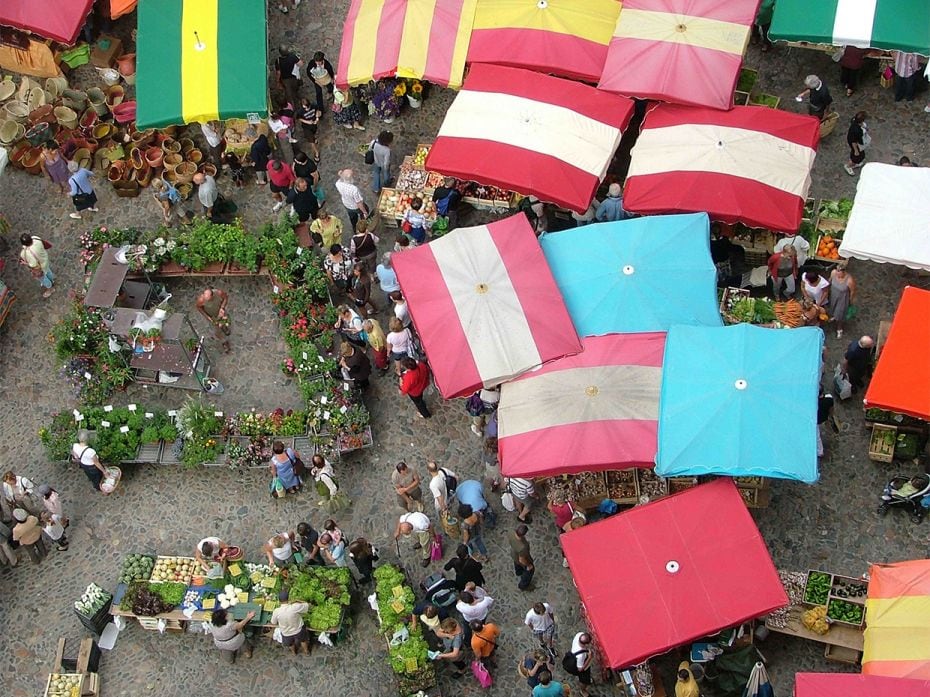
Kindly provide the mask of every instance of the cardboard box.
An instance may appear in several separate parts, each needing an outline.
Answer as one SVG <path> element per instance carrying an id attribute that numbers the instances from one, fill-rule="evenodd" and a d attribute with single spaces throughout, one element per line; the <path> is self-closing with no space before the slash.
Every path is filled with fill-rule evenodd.
<path id="1" fill-rule="evenodd" d="M 122 54 L 122 44 L 120 39 L 109 35 L 101 35 L 92 47 L 90 58 L 91 64 L 97 67 L 104 68 L 112 68 L 116 61 L 116 57 Z"/>

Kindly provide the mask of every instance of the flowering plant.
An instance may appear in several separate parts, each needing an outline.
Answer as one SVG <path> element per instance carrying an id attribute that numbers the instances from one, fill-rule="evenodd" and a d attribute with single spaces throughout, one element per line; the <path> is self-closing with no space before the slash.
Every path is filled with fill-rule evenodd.
<path id="1" fill-rule="evenodd" d="M 407 91 L 407 87 L 405 81 L 398 81 L 394 88 L 393 92 L 395 97 L 401 98 L 405 95 Z"/>
<path id="2" fill-rule="evenodd" d="M 415 79 L 410 86 L 410 95 L 415 99 L 421 99 L 423 91 L 423 86 L 421 82 Z"/>
<path id="3" fill-rule="evenodd" d="M 384 80 L 379 82 L 372 96 L 372 104 L 375 110 L 375 114 L 382 120 L 392 119 L 400 115 L 401 108 L 400 103 L 400 95 L 396 95 L 396 89 L 393 81 Z"/>

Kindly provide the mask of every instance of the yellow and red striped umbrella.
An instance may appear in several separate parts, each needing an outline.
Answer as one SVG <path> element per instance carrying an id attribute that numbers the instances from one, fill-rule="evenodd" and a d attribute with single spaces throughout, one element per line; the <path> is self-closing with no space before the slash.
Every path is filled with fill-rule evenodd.
<path id="1" fill-rule="evenodd" d="M 889 564 L 875 564 L 870 567 L 870 580 L 866 606 L 866 623 L 862 669 L 863 674 L 930 680 L 930 560 L 913 560 Z"/>

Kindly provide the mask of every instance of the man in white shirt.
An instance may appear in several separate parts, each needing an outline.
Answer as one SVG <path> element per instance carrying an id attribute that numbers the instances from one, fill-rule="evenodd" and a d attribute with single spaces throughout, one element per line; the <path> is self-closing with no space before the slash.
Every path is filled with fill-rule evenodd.
<path id="1" fill-rule="evenodd" d="M 473 583 L 465 587 L 473 586 L 472 590 L 465 590 L 460 593 L 456 608 L 467 623 L 477 620 L 484 621 L 489 613 L 494 603 L 494 599 L 479 587 L 475 587 Z"/>
<path id="2" fill-rule="evenodd" d="M 540 645 L 552 655 L 555 630 L 555 626 L 554 611 L 549 603 L 540 603 L 538 602 L 526 613 L 524 624 L 530 628 L 535 638 L 539 641 Z"/>
<path id="3" fill-rule="evenodd" d="M 585 632 L 579 632 L 574 636 L 571 646 L 571 653 L 575 655 L 576 663 L 576 671 L 575 675 L 579 678 L 579 692 L 584 697 L 589 697 L 589 693 L 588 686 L 592 684 L 591 665 L 593 659 L 592 644 L 591 636 Z"/>
<path id="4" fill-rule="evenodd" d="M 428 516 L 421 512 L 413 511 L 400 516 L 394 535 L 394 540 L 399 540 L 400 536 L 414 535 L 416 542 L 413 549 L 419 549 L 422 557 L 421 566 L 426 567 L 430 562 L 430 546 L 433 536 L 433 529 Z"/>
<path id="5" fill-rule="evenodd" d="M 340 195 L 342 203 L 346 210 L 351 226 L 353 235 L 360 217 L 367 219 L 369 215 L 368 209 L 365 203 L 361 192 L 354 182 L 354 176 L 353 169 L 343 169 L 338 172 L 338 179 L 335 186 Z"/>
<path id="6" fill-rule="evenodd" d="M 283 637 L 282 645 L 291 647 L 294 654 L 297 655 L 299 649 L 303 649 L 303 653 L 309 654 L 309 634 L 303 622 L 303 615 L 310 610 L 309 604 L 305 602 L 290 602 L 288 589 L 282 589 L 279 593 L 280 606 L 273 611 L 271 618 L 271 624 L 279 626 Z"/>
<path id="7" fill-rule="evenodd" d="M 774 253 L 779 253 L 789 247 L 793 247 L 797 254 L 797 267 L 800 269 L 807 261 L 810 248 L 809 242 L 802 236 L 795 232 L 791 232 L 784 235 L 774 246 Z M 794 276 L 790 275 L 785 278 L 785 293 L 792 297 L 796 291 L 795 280 Z"/>
<path id="8" fill-rule="evenodd" d="M 219 123 L 215 121 L 201 123 L 201 130 L 207 144 L 207 148 L 210 161 L 217 167 L 217 177 L 222 170 L 222 153 L 223 149 L 222 145 L 223 141 L 220 132 L 221 128 Z"/>
<path id="9" fill-rule="evenodd" d="M 431 478 L 429 484 L 429 489 L 432 495 L 437 514 L 440 515 L 448 510 L 451 497 L 448 492 L 445 480 L 446 473 L 454 477 L 455 473 L 450 470 L 439 467 L 436 462 L 430 461 L 427 465 L 427 470 Z"/>

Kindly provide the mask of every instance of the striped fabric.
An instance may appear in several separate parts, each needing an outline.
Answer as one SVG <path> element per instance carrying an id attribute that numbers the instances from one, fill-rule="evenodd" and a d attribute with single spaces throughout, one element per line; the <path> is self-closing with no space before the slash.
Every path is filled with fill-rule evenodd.
<path id="1" fill-rule="evenodd" d="M 395 256 L 394 265 L 399 281 L 429 360 L 437 387 L 445 398 L 468 395 L 480 388 L 499 384 L 544 363 L 581 350 L 581 346 L 561 297 L 530 226 L 524 216 L 518 215 L 484 226 L 458 229 L 445 237 Z"/>
<path id="2" fill-rule="evenodd" d="M 662 104 L 648 113 L 638 140 L 631 153 L 631 163 L 625 186 L 624 206 L 628 210 L 642 214 L 707 211 L 712 220 L 743 223 L 773 230 L 796 231 L 799 227 L 819 137 L 819 121 L 815 118 L 759 107 L 736 107 L 727 112 Z"/>
<path id="3" fill-rule="evenodd" d="M 423 79 L 433 83 L 454 88 L 461 86 L 469 38 L 471 34 L 477 0 L 352 0 L 344 27 L 341 48 L 336 71 L 336 82 L 340 87 L 353 86 L 389 76 Z"/>
<path id="4" fill-rule="evenodd" d="M 246 116 L 251 113 L 264 117 L 267 113 L 266 38 L 265 0 L 141 0 L 138 7 L 137 110 L 137 127 L 145 128 Z"/>

